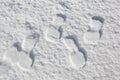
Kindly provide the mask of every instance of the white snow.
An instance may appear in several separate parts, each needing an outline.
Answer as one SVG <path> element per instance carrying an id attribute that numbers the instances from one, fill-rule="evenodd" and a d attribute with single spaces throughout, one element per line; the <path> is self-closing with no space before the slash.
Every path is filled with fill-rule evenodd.
<path id="1" fill-rule="evenodd" d="M 120 0 L 0 0 L 0 80 L 120 80 Z"/>

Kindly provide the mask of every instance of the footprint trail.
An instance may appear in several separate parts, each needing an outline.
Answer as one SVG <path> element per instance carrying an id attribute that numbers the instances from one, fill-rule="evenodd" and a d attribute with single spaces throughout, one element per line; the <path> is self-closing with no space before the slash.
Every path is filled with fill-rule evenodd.
<path id="1" fill-rule="evenodd" d="M 34 63 L 35 59 L 34 48 L 36 45 L 38 41 L 40 36 L 38 35 L 40 34 L 35 33 L 34 34 L 26 36 L 23 43 L 22 47 L 24 52 L 27 52 L 25 53 L 29 55 L 28 56 L 31 60 L 32 61 L 30 66 L 32 67 Z M 30 61 L 30 60 L 29 59 L 29 61 Z"/>

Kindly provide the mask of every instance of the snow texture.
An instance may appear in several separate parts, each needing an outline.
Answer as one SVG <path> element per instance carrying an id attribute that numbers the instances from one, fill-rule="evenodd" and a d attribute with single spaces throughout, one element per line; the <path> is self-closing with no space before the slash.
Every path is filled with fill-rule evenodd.
<path id="1" fill-rule="evenodd" d="M 0 0 L 0 80 L 120 80 L 120 21 L 120 0 Z"/>

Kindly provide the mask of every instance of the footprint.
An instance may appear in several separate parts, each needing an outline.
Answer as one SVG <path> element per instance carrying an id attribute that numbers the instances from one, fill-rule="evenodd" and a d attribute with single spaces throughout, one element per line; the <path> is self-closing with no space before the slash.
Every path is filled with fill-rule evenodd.
<path id="1" fill-rule="evenodd" d="M 46 40 L 52 43 L 58 43 L 62 36 L 63 31 L 61 27 L 58 28 L 60 29 L 58 29 L 54 27 L 49 27 L 51 28 L 47 28 L 45 35 Z"/>
<path id="2" fill-rule="evenodd" d="M 87 53 L 85 49 L 81 47 L 81 46 L 78 41 L 77 37 L 74 35 L 68 35 L 70 36 L 66 36 L 64 40 L 64 45 L 73 53 L 69 55 L 69 59 L 71 64 L 73 68 L 79 69 L 80 67 L 84 67 L 87 61 Z"/>
<path id="3" fill-rule="evenodd" d="M 36 45 L 39 39 L 39 34 L 35 33 L 33 34 L 28 36 L 24 39 L 22 47 L 24 52 L 27 53 L 30 60 L 29 61 L 31 60 L 31 65 L 30 66 L 32 67 L 34 63 L 35 59 L 34 48 Z"/>
<path id="4" fill-rule="evenodd" d="M 89 31 L 88 29 L 86 33 L 85 33 L 83 38 L 85 43 L 88 44 L 97 44 L 98 42 L 101 38 L 103 34 L 102 27 L 103 29 L 104 19 L 102 17 L 98 16 L 93 16 L 91 20 L 91 25 L 90 23 Z"/>

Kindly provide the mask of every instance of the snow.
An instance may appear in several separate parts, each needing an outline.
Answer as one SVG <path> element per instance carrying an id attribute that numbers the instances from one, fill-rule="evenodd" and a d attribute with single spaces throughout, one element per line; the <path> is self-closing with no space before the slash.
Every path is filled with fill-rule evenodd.
<path id="1" fill-rule="evenodd" d="M 0 58 L 0 80 L 119 80 L 120 78 L 120 21 L 120 0 L 0 0 Z"/>

